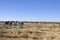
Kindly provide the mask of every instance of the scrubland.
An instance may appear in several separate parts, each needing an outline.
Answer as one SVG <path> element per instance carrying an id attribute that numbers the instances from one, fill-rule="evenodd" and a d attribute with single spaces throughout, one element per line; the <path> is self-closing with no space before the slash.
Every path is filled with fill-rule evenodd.
<path id="1" fill-rule="evenodd" d="M 12 28 L 8 29 L 4 28 L 0 28 L 0 40 L 60 40 L 60 24 L 56 23 L 57 24 L 53 23 L 42 23 L 44 24 L 40 23 L 25 23 L 25 25 L 29 26 L 26 28 Z"/>

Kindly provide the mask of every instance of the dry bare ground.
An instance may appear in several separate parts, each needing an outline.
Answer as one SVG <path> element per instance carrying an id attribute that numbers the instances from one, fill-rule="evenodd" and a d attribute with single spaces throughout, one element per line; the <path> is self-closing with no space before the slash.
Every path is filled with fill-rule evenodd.
<path id="1" fill-rule="evenodd" d="M 35 23 L 25 23 L 25 25 L 29 25 L 31 27 L 27 28 L 21 28 L 23 29 L 17 28 L 5 29 L 0 30 L 0 40 L 60 40 L 60 24 L 53 24 L 49 23 L 45 24 L 37 23 L 39 24 Z"/>

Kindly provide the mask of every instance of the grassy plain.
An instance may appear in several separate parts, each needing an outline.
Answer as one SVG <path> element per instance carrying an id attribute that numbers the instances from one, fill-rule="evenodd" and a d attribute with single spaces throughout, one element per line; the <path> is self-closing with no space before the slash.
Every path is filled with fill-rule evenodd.
<path id="1" fill-rule="evenodd" d="M 27 28 L 9 28 L 11 29 L 0 28 L 0 40 L 60 40 L 60 24 L 58 23 L 25 23 L 23 24 L 30 26 Z"/>

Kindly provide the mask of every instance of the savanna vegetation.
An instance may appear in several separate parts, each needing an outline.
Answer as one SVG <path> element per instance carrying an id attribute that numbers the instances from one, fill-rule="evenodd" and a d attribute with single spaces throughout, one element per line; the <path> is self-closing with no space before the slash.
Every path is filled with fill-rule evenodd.
<path id="1" fill-rule="evenodd" d="M 6 21 L 8 22 L 1 21 L 0 24 L 0 40 L 60 40 L 60 35 L 59 37 L 60 33 L 60 23 L 58 22 L 22 22 L 14 21 L 10 22 L 12 21 Z"/>

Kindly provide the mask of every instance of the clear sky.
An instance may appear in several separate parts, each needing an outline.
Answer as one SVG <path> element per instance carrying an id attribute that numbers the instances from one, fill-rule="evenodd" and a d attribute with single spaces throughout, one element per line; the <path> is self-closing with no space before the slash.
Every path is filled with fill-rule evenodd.
<path id="1" fill-rule="evenodd" d="M 20 21 L 60 21 L 60 0 L 0 0 L 0 22 L 2 20 L 7 21 L 11 20 L 10 21 L 14 20 L 15 22 L 15 20 Z"/>

